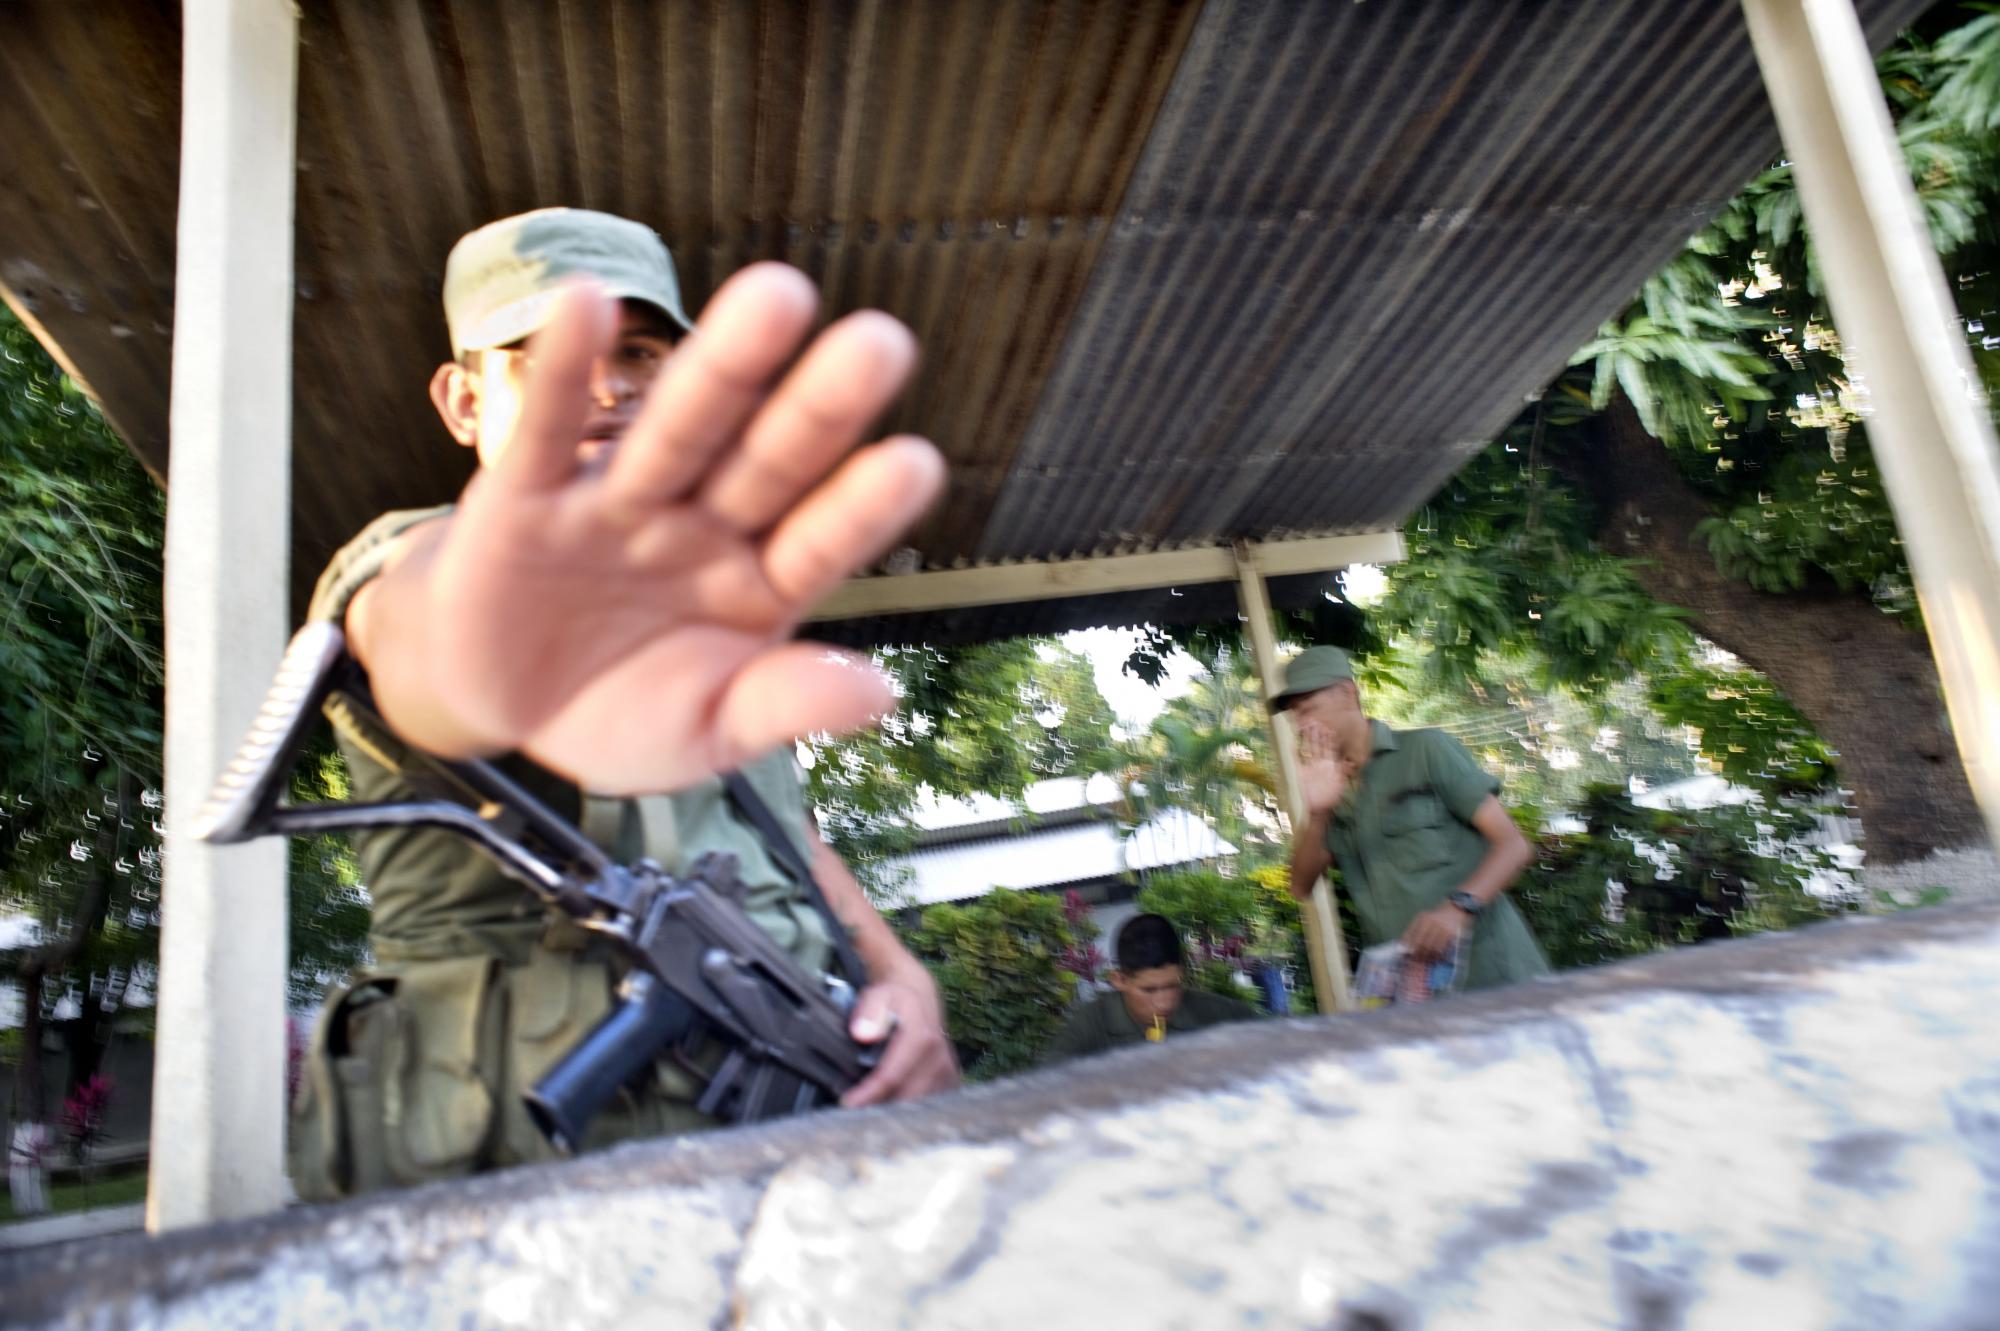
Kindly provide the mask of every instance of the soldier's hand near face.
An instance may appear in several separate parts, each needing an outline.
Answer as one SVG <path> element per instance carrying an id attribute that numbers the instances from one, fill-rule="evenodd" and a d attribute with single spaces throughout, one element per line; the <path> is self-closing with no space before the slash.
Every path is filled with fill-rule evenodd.
<path id="1" fill-rule="evenodd" d="M 1332 735 L 1324 727 L 1313 725 L 1300 726 L 1298 739 L 1301 793 L 1308 809 L 1315 814 L 1329 814 L 1345 799 L 1353 766 L 1340 756 Z"/>
<path id="2" fill-rule="evenodd" d="M 594 365 L 614 337 L 615 306 L 591 290 L 572 291 L 532 342 L 524 409 L 511 441 L 470 483 L 454 515 L 407 534 L 394 564 L 359 596 L 347 615 L 355 653 L 369 669 L 384 715 L 404 738 L 445 757 L 519 750 L 599 793 L 671 792 L 802 735 L 868 725 L 893 704 L 888 682 L 860 655 L 788 638 L 816 601 L 887 548 L 934 500 L 943 486 L 944 463 L 930 442 L 909 435 L 855 448 L 906 383 L 916 361 L 914 338 L 884 314 L 856 313 L 831 325 L 792 363 L 815 321 L 816 293 L 802 273 L 762 263 L 726 282 L 657 377 L 637 418 L 611 452 L 580 451 Z"/>

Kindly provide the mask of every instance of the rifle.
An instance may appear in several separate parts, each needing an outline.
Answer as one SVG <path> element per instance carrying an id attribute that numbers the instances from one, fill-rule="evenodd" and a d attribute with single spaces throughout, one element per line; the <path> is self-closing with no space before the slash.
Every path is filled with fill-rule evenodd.
<path id="1" fill-rule="evenodd" d="M 549 906 L 605 940 L 624 965 L 612 1011 L 524 1095 L 529 1114 L 559 1152 L 573 1152 L 591 1119 L 621 1086 L 668 1052 L 707 1080 L 695 1107 L 726 1122 L 750 1123 L 831 1104 L 875 1065 L 880 1048 L 855 1043 L 847 1028 L 858 976 L 850 948 L 837 948 L 848 961 L 849 977 L 809 975 L 744 914 L 733 855 L 705 853 L 677 878 L 649 859 L 620 866 L 572 826 L 489 762 L 425 760 L 470 797 L 470 804 L 448 800 L 280 806 L 280 801 L 304 740 L 324 702 L 336 692 L 367 722 L 382 724 L 362 668 L 348 653 L 339 626 L 316 621 L 293 637 L 253 727 L 195 819 L 194 836 L 228 845 L 265 835 L 301 835 L 385 826 L 432 826 L 464 837 Z M 713 1074 L 694 1069 L 685 1056 L 712 1034 L 727 1052 Z"/>

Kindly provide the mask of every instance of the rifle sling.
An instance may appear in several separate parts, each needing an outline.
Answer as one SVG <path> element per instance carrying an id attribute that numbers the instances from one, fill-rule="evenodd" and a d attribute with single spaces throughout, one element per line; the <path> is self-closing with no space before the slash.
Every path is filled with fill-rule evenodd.
<path id="1" fill-rule="evenodd" d="M 722 775 L 726 792 L 738 811 L 764 839 L 771 853 L 805 888 L 814 908 L 824 921 L 845 979 L 858 991 L 866 983 L 867 974 L 858 957 L 847 929 L 837 917 L 792 839 L 782 828 L 769 808 L 741 772 L 731 772 Z"/>

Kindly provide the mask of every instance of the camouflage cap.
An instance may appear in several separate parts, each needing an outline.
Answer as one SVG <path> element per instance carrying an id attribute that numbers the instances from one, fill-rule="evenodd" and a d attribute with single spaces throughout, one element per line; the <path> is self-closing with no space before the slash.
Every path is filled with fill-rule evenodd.
<path id="1" fill-rule="evenodd" d="M 683 331 L 693 327 L 683 308 L 674 264 L 660 236 L 646 225 L 600 212 L 568 208 L 545 208 L 494 221 L 461 237 L 447 258 L 442 298 L 454 355 L 513 344 L 541 329 L 560 290 L 576 277 L 593 279 L 615 298 L 641 300 L 657 308 Z"/>
<path id="2" fill-rule="evenodd" d="M 1284 668 L 1282 688 L 1270 695 L 1269 704 L 1280 710 L 1292 700 L 1354 677 L 1349 655 L 1342 649 L 1330 646 L 1314 646 L 1303 651 L 1289 661 Z"/>

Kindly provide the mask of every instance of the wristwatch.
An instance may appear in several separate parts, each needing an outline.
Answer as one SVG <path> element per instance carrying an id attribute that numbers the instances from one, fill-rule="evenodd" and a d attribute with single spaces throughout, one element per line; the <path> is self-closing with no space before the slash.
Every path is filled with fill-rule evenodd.
<path id="1" fill-rule="evenodd" d="M 1446 902 L 1458 908 L 1470 917 L 1476 918 L 1484 911 L 1485 903 L 1468 891 L 1458 890 L 1447 895 Z"/>

